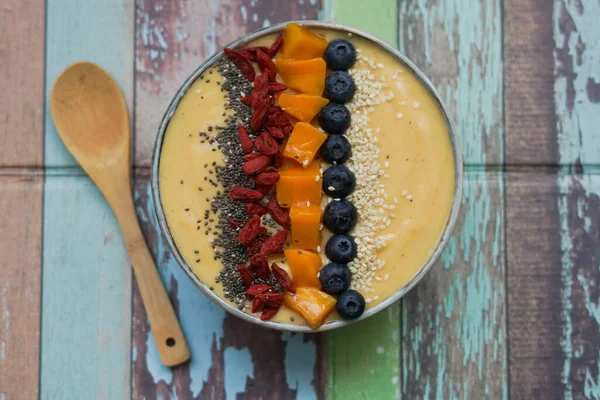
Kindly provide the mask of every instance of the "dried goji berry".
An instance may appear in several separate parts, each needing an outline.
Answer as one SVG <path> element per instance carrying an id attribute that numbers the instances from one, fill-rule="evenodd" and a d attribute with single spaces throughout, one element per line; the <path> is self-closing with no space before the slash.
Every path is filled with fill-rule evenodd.
<path id="1" fill-rule="evenodd" d="M 274 81 L 276 77 L 276 70 L 275 65 L 267 53 L 262 51 L 259 49 L 256 53 L 257 58 L 257 62 L 261 71 L 267 73 L 269 81 Z"/>
<path id="2" fill-rule="evenodd" d="M 289 120 L 286 115 L 282 112 L 277 112 L 279 113 L 270 114 L 267 119 L 267 126 L 283 127 L 289 124 Z"/>
<path id="3" fill-rule="evenodd" d="M 250 52 L 255 53 L 259 50 L 260 50 L 267 53 L 269 52 L 269 48 L 265 46 L 251 46 L 253 47 L 248 47 L 246 50 Z"/>
<path id="4" fill-rule="evenodd" d="M 273 159 L 273 163 L 275 168 L 281 168 L 283 164 L 283 155 L 281 151 L 279 151 L 274 155 Z"/>
<path id="5" fill-rule="evenodd" d="M 250 128 L 252 131 L 256 131 L 260 129 L 264 125 L 266 118 L 269 105 L 268 101 L 259 101 L 252 115 L 250 123 Z"/>
<path id="6" fill-rule="evenodd" d="M 289 136 L 293 129 L 293 127 L 290 123 L 289 125 L 287 125 L 282 128 L 284 136 L 285 137 Z"/>
<path id="7" fill-rule="evenodd" d="M 256 201 L 260 200 L 265 196 L 259 191 L 239 186 L 235 186 L 230 189 L 229 194 L 232 199 L 245 202 L 252 201 Z"/>
<path id="8" fill-rule="evenodd" d="M 240 102 L 249 106 L 250 106 L 251 102 L 250 101 L 250 97 L 248 96 L 244 96 L 239 99 Z"/>
<path id="9" fill-rule="evenodd" d="M 267 209 L 259 204 L 255 203 L 246 203 L 245 205 L 245 209 L 248 215 L 258 215 L 259 217 L 264 215 L 267 213 Z"/>
<path id="10" fill-rule="evenodd" d="M 246 223 L 241 229 L 238 233 L 238 242 L 244 245 L 248 245 L 252 243 L 256 238 L 259 232 L 261 218 L 257 215 L 253 215 Z"/>
<path id="11" fill-rule="evenodd" d="M 230 218 L 229 217 L 228 222 L 229 224 L 232 229 L 236 230 L 243 225 L 243 223 L 236 221 Z"/>
<path id="12" fill-rule="evenodd" d="M 292 293 L 296 293 L 296 288 L 294 283 L 285 270 L 280 267 L 274 262 L 271 266 L 272 271 L 274 276 L 283 289 L 288 292 Z"/>
<path id="13" fill-rule="evenodd" d="M 263 130 L 255 140 L 254 145 L 259 152 L 263 154 L 268 156 L 273 155 L 279 150 L 279 146 L 277 142 L 266 132 Z"/>
<path id="14" fill-rule="evenodd" d="M 249 153 L 253 151 L 254 149 L 254 145 L 246 129 L 243 125 L 239 124 L 238 127 L 238 137 L 242 147 L 243 152 L 245 153 Z"/>
<path id="15" fill-rule="evenodd" d="M 258 185 L 272 185 L 276 183 L 279 179 L 279 177 L 280 177 L 278 172 L 263 172 L 256 176 L 255 183 Z"/>
<path id="16" fill-rule="evenodd" d="M 227 56 L 240 70 L 245 77 L 252 83 L 255 79 L 255 71 L 251 61 L 247 55 L 239 51 L 233 49 L 225 48 L 224 51 Z"/>
<path id="17" fill-rule="evenodd" d="M 253 92 L 250 95 L 250 104 L 253 109 L 256 109 L 259 103 L 260 102 L 264 102 L 268 95 L 268 90 L 269 86 L 268 81 L 269 77 L 265 72 L 256 78 L 254 82 Z"/>
<path id="18" fill-rule="evenodd" d="M 264 302 L 265 305 L 268 305 L 274 307 L 280 307 L 282 304 L 284 299 L 284 295 L 280 293 L 270 293 L 266 292 L 268 293 L 263 293 L 256 295 L 256 298 L 261 298 Z"/>
<path id="19" fill-rule="evenodd" d="M 251 257 L 260 253 L 260 250 L 265 240 L 269 238 L 270 236 L 269 232 L 268 231 L 265 227 L 260 227 L 259 232 L 259 233 L 256 239 L 251 245 L 246 248 L 246 252 L 249 257 Z"/>
<path id="20" fill-rule="evenodd" d="M 283 227 L 286 228 L 289 226 L 291 219 L 290 221 L 289 211 L 281 207 L 275 198 L 273 198 L 267 203 L 266 208 L 276 222 Z"/>
<path id="21" fill-rule="evenodd" d="M 264 194 L 265 195 L 269 193 L 273 190 L 274 186 L 272 185 L 256 185 L 255 190 L 256 190 Z"/>
<path id="22" fill-rule="evenodd" d="M 242 171 L 247 175 L 255 175 L 263 171 L 271 161 L 270 157 L 264 156 L 257 157 L 245 162 L 242 166 Z"/>
<path id="23" fill-rule="evenodd" d="M 273 127 L 269 126 L 268 125 L 267 130 L 271 136 L 272 137 L 275 139 L 280 140 L 285 138 L 286 136 L 283 131 L 282 128 L 278 127 Z"/>
<path id="24" fill-rule="evenodd" d="M 272 82 L 268 84 L 268 91 L 272 93 L 282 91 L 287 90 L 288 86 L 284 84 L 279 82 Z"/>
<path id="25" fill-rule="evenodd" d="M 251 308 L 252 313 L 255 313 L 263 309 L 264 305 L 264 299 L 255 297 L 252 304 L 252 310 Z"/>
<path id="26" fill-rule="evenodd" d="M 262 156 L 261 154 L 257 152 L 252 152 L 254 153 L 250 153 L 243 156 L 243 158 L 245 161 L 249 161 L 251 160 Z"/>
<path id="27" fill-rule="evenodd" d="M 288 231 L 284 229 L 278 232 L 266 240 L 261 247 L 260 254 L 265 255 L 282 253 L 284 245 L 288 235 Z"/>
<path id="28" fill-rule="evenodd" d="M 246 293 L 249 296 L 253 297 L 257 295 L 265 292 L 268 290 L 272 289 L 272 286 L 271 286 L 267 284 L 254 284 L 249 287 Z"/>
<path id="29" fill-rule="evenodd" d="M 272 106 L 268 108 L 267 115 L 270 115 L 282 112 L 283 110 L 278 106 Z"/>
<path id="30" fill-rule="evenodd" d="M 271 273 L 269 267 L 267 258 L 264 255 L 258 254 L 255 255 L 250 258 L 250 270 L 254 272 L 257 277 L 264 279 L 268 279 Z"/>
<path id="31" fill-rule="evenodd" d="M 275 57 L 275 56 L 279 50 L 283 42 L 283 35 L 281 34 L 280 33 L 274 42 L 270 47 L 268 50 L 268 53 L 271 58 Z"/>
<path id="32" fill-rule="evenodd" d="M 249 287 L 252 285 L 253 277 L 250 271 L 246 265 L 241 264 L 237 266 L 237 270 L 239 271 L 244 286 Z"/>
<path id="33" fill-rule="evenodd" d="M 277 313 L 280 307 L 276 307 L 268 306 L 265 305 L 261 314 L 260 318 L 263 322 L 269 320 L 274 317 Z"/>
<path id="34" fill-rule="evenodd" d="M 244 57 L 250 60 L 251 61 L 256 62 L 257 60 L 257 58 L 255 52 L 248 51 L 247 49 L 243 49 L 245 50 L 240 50 L 239 53 Z"/>

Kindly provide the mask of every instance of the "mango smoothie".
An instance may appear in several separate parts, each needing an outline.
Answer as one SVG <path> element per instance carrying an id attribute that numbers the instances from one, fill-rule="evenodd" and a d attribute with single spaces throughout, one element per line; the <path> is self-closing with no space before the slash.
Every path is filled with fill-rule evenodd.
<path id="1" fill-rule="evenodd" d="M 179 252 L 199 279 L 220 297 L 257 318 L 292 325 L 309 325 L 314 329 L 332 320 L 356 318 L 407 285 L 425 264 L 440 241 L 451 212 L 455 186 L 455 161 L 448 124 L 434 96 L 410 69 L 378 45 L 360 37 L 333 30 L 307 29 L 290 23 L 281 37 L 269 35 L 241 49 L 231 50 L 199 77 L 184 95 L 168 125 L 162 145 L 159 168 L 159 192 L 166 220 Z"/>

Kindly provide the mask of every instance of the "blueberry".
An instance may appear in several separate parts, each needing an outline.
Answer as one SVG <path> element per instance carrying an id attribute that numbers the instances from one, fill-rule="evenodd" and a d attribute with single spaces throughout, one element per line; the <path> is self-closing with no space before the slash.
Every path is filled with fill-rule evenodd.
<path id="1" fill-rule="evenodd" d="M 323 216 L 323 222 L 326 227 L 333 232 L 338 234 L 343 233 L 347 233 L 353 229 L 357 222 L 357 210 L 351 202 L 345 199 L 337 201 L 331 201 L 325 208 Z"/>
<path id="2" fill-rule="evenodd" d="M 318 115 L 318 122 L 321 128 L 326 132 L 330 134 L 342 134 L 350 127 L 351 117 L 349 110 L 344 105 L 340 104 L 331 103 L 322 108 Z"/>
<path id="3" fill-rule="evenodd" d="M 338 314 L 344 319 L 355 319 L 361 316 L 365 309 L 365 300 L 361 293 L 355 290 L 347 290 L 341 294 L 338 298 L 336 307 Z"/>
<path id="4" fill-rule="evenodd" d="M 345 136 L 339 135 L 329 135 L 328 137 L 320 149 L 320 153 L 322 158 L 326 161 L 330 163 L 342 164 L 350 158 L 351 154 L 351 146 L 348 140 Z"/>
<path id="5" fill-rule="evenodd" d="M 319 277 L 323 291 L 329 294 L 334 295 L 340 294 L 349 288 L 351 279 L 351 273 L 348 267 L 345 264 L 329 263 L 322 268 L 319 273 Z"/>
<path id="6" fill-rule="evenodd" d="M 322 190 L 329 196 L 335 198 L 342 198 L 347 196 L 354 190 L 356 183 L 356 179 L 354 173 L 345 166 L 343 165 L 334 165 L 324 170 L 322 181 Z"/>
<path id="7" fill-rule="evenodd" d="M 350 69 L 356 60 L 356 51 L 353 45 L 349 41 L 341 39 L 337 39 L 330 42 L 324 54 L 324 58 L 329 68 L 335 71 Z"/>
<path id="8" fill-rule="evenodd" d="M 329 239 L 325 248 L 325 253 L 328 259 L 336 263 L 345 264 L 352 261 L 356 257 L 357 251 L 357 247 L 355 241 L 351 236 L 343 234 L 336 234 Z"/>
<path id="9" fill-rule="evenodd" d="M 350 101 L 354 95 L 356 87 L 352 78 L 348 73 L 341 71 L 334 71 L 327 76 L 325 84 L 325 96 L 331 101 L 337 103 L 344 103 Z"/>

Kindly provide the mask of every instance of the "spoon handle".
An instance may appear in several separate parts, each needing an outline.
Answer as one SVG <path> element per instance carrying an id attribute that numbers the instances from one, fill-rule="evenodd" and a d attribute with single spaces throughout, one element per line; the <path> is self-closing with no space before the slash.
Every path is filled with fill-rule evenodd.
<path id="1" fill-rule="evenodd" d="M 151 256 L 140 228 L 135 212 L 132 197 L 128 199 L 120 199 L 119 206 L 113 208 L 122 230 L 138 285 L 162 363 L 167 366 L 174 366 L 182 363 L 190 359 L 190 352 L 178 320 L 164 286 L 154 262 Z"/>

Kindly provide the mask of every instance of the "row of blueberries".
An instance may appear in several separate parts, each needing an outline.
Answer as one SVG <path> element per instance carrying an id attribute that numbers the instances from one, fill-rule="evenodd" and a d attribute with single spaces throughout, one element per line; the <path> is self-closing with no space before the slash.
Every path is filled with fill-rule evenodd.
<path id="1" fill-rule="evenodd" d="M 324 58 L 329 69 L 334 70 L 326 77 L 325 96 L 332 102 L 321 110 L 318 116 L 319 125 L 329 135 L 320 150 L 321 157 L 327 162 L 333 164 L 324 171 L 322 183 L 323 191 L 335 200 L 329 202 L 324 211 L 323 224 L 334 234 L 326 244 L 325 253 L 330 262 L 321 269 L 319 277 L 324 291 L 333 295 L 338 295 L 337 310 L 343 319 L 356 319 L 365 311 L 365 298 L 357 291 L 349 289 L 352 276 L 347 264 L 357 256 L 357 247 L 353 237 L 348 234 L 357 223 L 358 216 L 355 206 L 345 198 L 352 193 L 356 185 L 355 174 L 343 164 L 351 157 L 351 146 L 344 134 L 350 126 L 351 118 L 350 111 L 342 104 L 351 100 L 356 90 L 354 80 L 346 71 L 356 62 L 356 51 L 353 45 L 346 40 L 339 39 L 330 42 L 325 53 Z"/>

